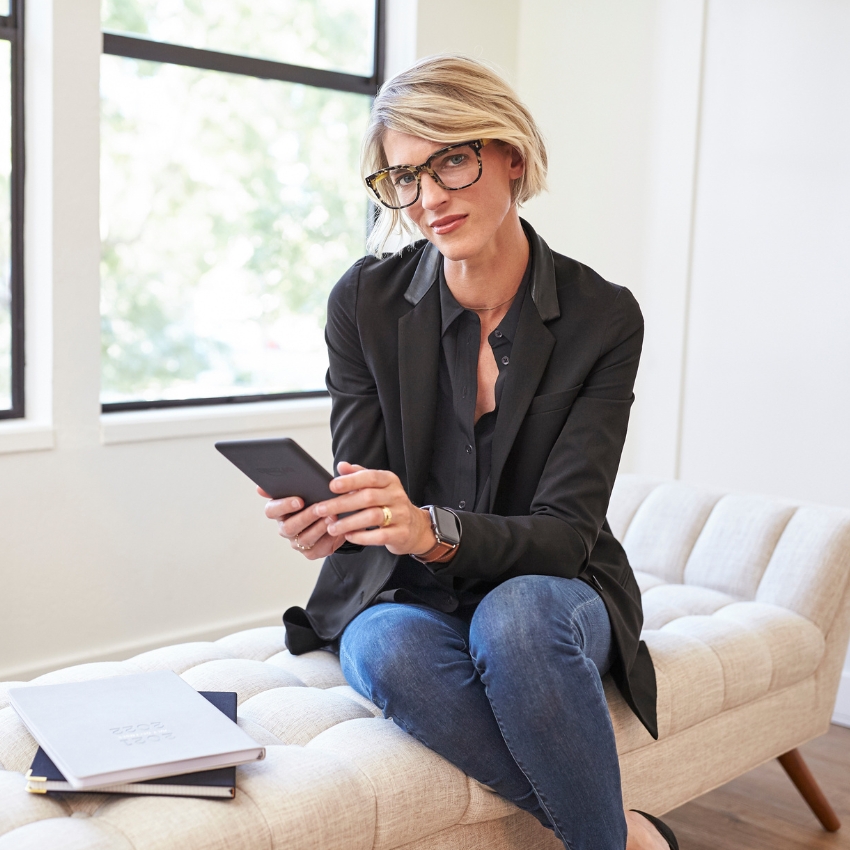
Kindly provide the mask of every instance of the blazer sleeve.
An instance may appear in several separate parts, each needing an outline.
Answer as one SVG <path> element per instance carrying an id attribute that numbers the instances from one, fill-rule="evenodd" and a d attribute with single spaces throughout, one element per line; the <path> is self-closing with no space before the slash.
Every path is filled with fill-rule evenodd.
<path id="1" fill-rule="evenodd" d="M 358 463 L 369 468 L 385 470 L 388 466 L 384 419 L 375 380 L 364 355 L 357 318 L 359 281 L 363 266 L 368 258 L 364 258 L 351 267 L 334 287 L 329 298 L 325 336 L 329 359 L 326 385 L 332 399 L 331 424 L 334 459 Z"/>
<path id="2" fill-rule="evenodd" d="M 575 578 L 585 569 L 605 518 L 623 448 L 643 338 L 643 319 L 636 301 L 628 289 L 620 288 L 610 312 L 610 317 L 597 358 L 588 373 L 548 457 L 527 516 L 507 516 L 458 512 L 462 525 L 462 542 L 454 558 L 445 565 L 431 564 L 435 574 L 500 581 L 517 575 L 538 574 Z"/>

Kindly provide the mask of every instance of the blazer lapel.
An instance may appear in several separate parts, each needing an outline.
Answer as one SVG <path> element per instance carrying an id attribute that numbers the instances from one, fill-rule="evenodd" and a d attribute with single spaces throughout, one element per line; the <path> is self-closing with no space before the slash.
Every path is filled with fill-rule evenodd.
<path id="1" fill-rule="evenodd" d="M 441 254 L 432 246 L 427 247 L 404 297 L 415 307 L 398 320 L 399 370 L 402 434 L 407 475 L 406 487 L 408 496 L 415 505 L 421 502 L 432 454 L 438 392 L 441 316 L 439 288 L 436 284 Z"/>
<path id="2" fill-rule="evenodd" d="M 531 285 L 524 300 L 511 353 L 511 363 L 502 392 L 492 444 L 489 510 L 493 510 L 503 469 L 518 432 L 545 370 L 556 340 L 544 323 L 560 316 L 554 266 L 551 251 L 546 244 L 527 223 L 522 221 L 531 247 L 533 268 Z"/>

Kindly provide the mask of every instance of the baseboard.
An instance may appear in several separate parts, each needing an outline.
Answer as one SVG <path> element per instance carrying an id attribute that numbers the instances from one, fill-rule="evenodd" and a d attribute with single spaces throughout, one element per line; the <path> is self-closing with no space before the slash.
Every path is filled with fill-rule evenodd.
<path id="1" fill-rule="evenodd" d="M 120 643 L 107 648 L 80 653 L 57 656 L 34 665 L 0 669 L 0 682 L 17 681 L 28 681 L 47 672 L 75 665 L 103 661 L 121 661 L 150 650 L 174 644 L 198 641 L 211 641 L 241 630 L 271 625 L 281 626 L 281 610 L 278 606 L 273 612 L 263 615 L 224 621 L 193 629 L 162 634 L 142 640 Z"/>
<path id="2" fill-rule="evenodd" d="M 839 725 L 850 727 L 850 668 L 844 670 L 840 682 L 832 722 Z"/>

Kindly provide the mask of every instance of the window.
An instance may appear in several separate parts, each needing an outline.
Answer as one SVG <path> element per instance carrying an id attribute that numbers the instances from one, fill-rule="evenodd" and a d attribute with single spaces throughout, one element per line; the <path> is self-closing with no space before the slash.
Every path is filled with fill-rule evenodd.
<path id="1" fill-rule="evenodd" d="M 0 419 L 17 418 L 24 416 L 24 366 L 23 241 L 23 43 L 22 32 L 23 0 L 0 0 Z"/>
<path id="2" fill-rule="evenodd" d="M 342 272 L 363 254 L 370 206 L 359 177 L 359 150 L 372 99 L 380 82 L 382 3 L 371 0 L 103 0 L 104 43 L 101 70 L 102 404 L 106 411 L 324 394 L 326 359 L 323 335 L 327 294 Z"/>

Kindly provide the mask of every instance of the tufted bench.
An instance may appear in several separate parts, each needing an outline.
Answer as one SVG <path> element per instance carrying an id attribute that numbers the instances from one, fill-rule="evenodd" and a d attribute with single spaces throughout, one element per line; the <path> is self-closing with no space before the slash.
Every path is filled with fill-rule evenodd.
<path id="1" fill-rule="evenodd" d="M 619 745 L 626 805 L 661 814 L 778 755 L 788 770 L 797 746 L 827 731 L 850 629 L 850 512 L 747 495 L 725 495 L 637 476 L 619 477 L 608 514 L 613 530 L 625 545 L 643 593 L 646 640 L 658 671 L 660 740 L 653 742 L 606 677 L 605 687 Z M 82 665 L 40 676 L 33 684 L 73 681 L 159 669 L 173 669 L 197 689 L 238 691 L 240 725 L 268 750 L 266 761 L 239 768 L 235 801 L 221 801 L 152 797 L 121 798 L 93 794 L 50 797 L 26 794 L 23 776 L 37 747 L 7 702 L 8 683 L 0 684 L 0 850 L 52 847 L 105 850 L 311 848 L 357 850 L 468 848 L 560 848 L 560 844 L 532 818 L 467 777 L 400 730 L 346 684 L 335 656 L 322 650 L 294 658 L 285 650 L 282 626 L 237 633 L 214 642 L 164 647 L 124 661 Z M 811 787 L 797 780 L 812 800 Z M 829 827 L 829 811 L 819 813 Z"/>

